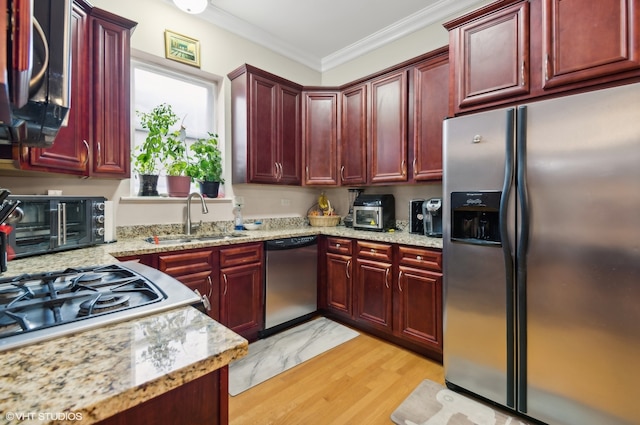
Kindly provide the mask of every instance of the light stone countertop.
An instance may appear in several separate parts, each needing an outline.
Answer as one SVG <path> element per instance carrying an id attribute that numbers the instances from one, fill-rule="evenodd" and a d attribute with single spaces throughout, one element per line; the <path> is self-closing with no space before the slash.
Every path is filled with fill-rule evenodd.
<path id="1" fill-rule="evenodd" d="M 190 306 L 154 315 L 119 323 L 18 348 L 0 353 L 0 417 L 10 424 L 93 423 L 136 405 L 226 365 L 231 361 L 247 354 L 247 341 Z M 280 238 L 311 235 L 324 235 L 441 249 L 442 239 L 410 234 L 404 231 L 384 232 L 359 231 L 344 227 L 321 227 L 297 226 L 270 230 L 242 231 L 242 236 L 219 240 L 157 245 L 145 241 L 151 234 L 143 228 L 133 237 L 122 238 L 115 243 L 10 261 L 4 277 L 78 267 L 118 263 L 117 257 L 134 256 L 152 253 L 262 241 Z M 50 421 L 39 419 L 40 414 L 55 413 L 72 412 L 84 416 L 82 421 Z M 8 414 L 24 414 L 31 419 L 7 419 Z"/>
<path id="2" fill-rule="evenodd" d="M 78 334 L 45 341 L 0 353 L 0 423 L 13 424 L 91 424 L 132 407 L 222 367 L 248 353 L 248 344 L 246 340 L 192 307 L 183 307 L 171 311 L 90 330 Z M 56 415 L 63 420 L 48 420 Z"/>

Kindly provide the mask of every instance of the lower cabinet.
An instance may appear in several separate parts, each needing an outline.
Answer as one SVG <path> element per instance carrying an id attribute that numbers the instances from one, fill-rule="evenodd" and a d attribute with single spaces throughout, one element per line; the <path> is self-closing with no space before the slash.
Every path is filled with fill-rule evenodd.
<path id="1" fill-rule="evenodd" d="M 325 250 L 325 261 L 322 266 L 320 291 L 322 311 L 328 316 L 438 360 L 442 360 L 442 271 L 440 250 L 410 246 L 331 237 L 326 237 L 321 249 Z"/>
<path id="2" fill-rule="evenodd" d="M 263 258 L 263 243 L 251 243 L 220 249 L 220 321 L 227 327 L 251 342 L 258 339 L 258 332 L 264 329 Z"/>

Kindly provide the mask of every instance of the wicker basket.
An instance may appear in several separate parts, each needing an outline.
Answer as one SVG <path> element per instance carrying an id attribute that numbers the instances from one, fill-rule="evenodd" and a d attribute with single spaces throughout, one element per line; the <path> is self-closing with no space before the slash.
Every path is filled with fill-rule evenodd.
<path id="1" fill-rule="evenodd" d="M 316 227 L 333 227 L 337 226 L 340 222 L 341 217 L 336 215 L 337 216 L 313 216 L 309 215 L 308 218 L 311 226 Z"/>

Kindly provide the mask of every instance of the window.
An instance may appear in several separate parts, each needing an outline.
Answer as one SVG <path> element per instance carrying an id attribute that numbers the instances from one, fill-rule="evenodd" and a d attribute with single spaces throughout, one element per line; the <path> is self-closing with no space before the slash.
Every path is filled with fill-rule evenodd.
<path id="1" fill-rule="evenodd" d="M 217 133 L 215 104 L 218 87 L 218 81 L 216 77 L 196 69 L 190 73 L 186 73 L 172 69 L 173 64 L 169 61 L 159 58 L 152 60 L 144 60 L 133 57 L 132 62 L 132 122 L 134 126 L 132 141 L 132 153 L 136 146 L 142 143 L 146 137 L 147 131 L 141 127 L 136 111 L 149 112 L 155 107 L 163 103 L 171 105 L 173 112 L 180 118 L 172 130 L 178 130 L 181 125 L 185 127 L 187 144 L 191 143 L 201 137 L 206 137 L 208 132 Z M 138 193 L 139 180 L 132 169 L 131 188 L 132 197 Z M 161 176 L 158 182 L 158 191 L 161 195 L 167 193 L 165 179 Z M 198 190 L 192 182 L 192 190 Z"/>

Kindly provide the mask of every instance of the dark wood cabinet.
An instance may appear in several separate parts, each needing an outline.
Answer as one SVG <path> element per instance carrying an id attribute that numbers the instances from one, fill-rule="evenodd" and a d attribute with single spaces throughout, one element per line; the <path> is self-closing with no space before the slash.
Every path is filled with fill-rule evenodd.
<path id="1" fill-rule="evenodd" d="M 410 154 L 412 155 L 411 162 L 412 181 L 442 180 L 442 122 L 449 114 L 449 87 L 447 83 L 449 76 L 448 48 L 438 50 L 432 57 L 410 67 L 411 84 L 409 93 L 412 97 L 412 107 L 409 120 L 411 133 L 409 139 Z"/>
<path id="2" fill-rule="evenodd" d="M 442 285 L 441 252 L 414 247 L 398 246 L 398 273 L 395 300 L 394 332 L 402 338 L 430 348 L 438 353 L 442 354 Z"/>
<path id="3" fill-rule="evenodd" d="M 629 81 L 637 81 L 640 74 L 640 0 L 500 0 L 444 24 L 450 33 L 451 69 L 452 87 L 454 91 L 453 110 L 455 114 L 546 96 Z"/>
<path id="4" fill-rule="evenodd" d="M 233 183 L 265 183 L 297 185 L 301 184 L 301 97 L 302 87 L 294 83 L 249 65 L 244 65 L 227 75 L 231 81 L 232 134 L 233 149 Z"/>
<path id="5" fill-rule="evenodd" d="M 303 92 L 302 126 L 303 138 L 302 136 L 304 175 L 304 185 L 339 185 L 337 164 L 338 158 L 338 124 L 339 120 L 338 109 L 339 91 L 326 91 L 307 91 Z"/>
<path id="6" fill-rule="evenodd" d="M 379 330 L 391 333 L 392 329 L 393 289 L 393 266 L 392 245 L 361 241 L 356 241 L 356 282 L 354 286 L 354 296 L 355 300 L 354 315 L 356 320 Z"/>
<path id="7" fill-rule="evenodd" d="M 326 285 L 325 290 L 320 292 L 325 294 L 325 299 L 320 301 L 320 305 L 333 314 L 349 319 L 352 317 L 353 311 L 352 297 L 353 285 L 353 274 L 354 266 L 352 256 L 352 241 L 349 239 L 328 237 L 326 251 Z"/>
<path id="8" fill-rule="evenodd" d="M 71 83 L 72 106 L 69 112 L 68 125 L 60 129 L 53 146 L 48 149 L 23 147 L 17 150 L 18 157 L 14 158 L 21 169 L 98 177 L 128 178 L 130 168 L 130 70 L 130 35 L 136 23 L 96 8 L 81 0 L 75 0 L 72 8 Z"/>
<path id="9" fill-rule="evenodd" d="M 363 185 L 367 183 L 367 156 L 368 134 L 368 91 L 369 85 L 365 83 L 344 89 L 341 94 L 341 123 L 340 146 L 340 183 L 345 186 L 350 185 Z"/>
<path id="10" fill-rule="evenodd" d="M 408 123 L 407 114 L 407 96 L 408 92 L 407 79 L 407 69 L 402 69 L 393 73 L 379 77 L 371 81 L 371 102 L 369 150 L 369 183 L 374 184 L 378 183 L 401 182 L 407 181 L 407 127 Z"/>
<path id="11" fill-rule="evenodd" d="M 542 31 L 543 87 L 546 89 L 635 70 L 640 69 L 640 3 L 636 0 L 542 0 Z"/>
<path id="12" fill-rule="evenodd" d="M 263 247 L 261 243 L 251 243 L 220 249 L 220 320 L 222 324 L 250 341 L 258 340 L 258 334 L 264 327 L 263 266 Z"/>

